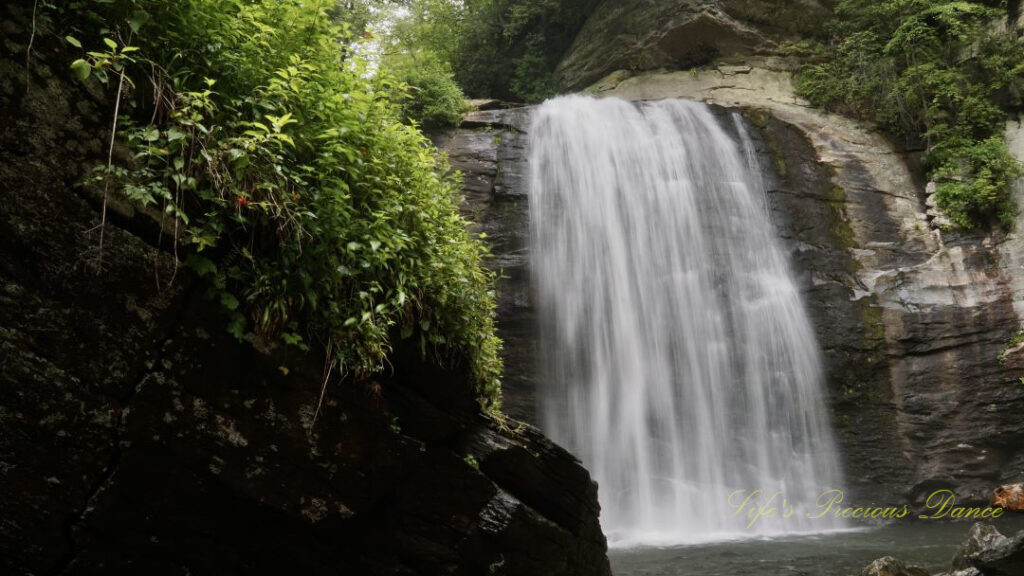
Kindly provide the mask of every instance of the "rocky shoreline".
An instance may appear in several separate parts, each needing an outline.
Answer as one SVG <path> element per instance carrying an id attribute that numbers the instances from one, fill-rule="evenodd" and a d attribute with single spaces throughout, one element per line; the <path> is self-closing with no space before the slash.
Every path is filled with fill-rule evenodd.
<path id="1" fill-rule="evenodd" d="M 977 523 L 972 526 L 966 539 L 950 563 L 949 571 L 938 574 L 934 576 L 1017 576 L 1024 573 L 1024 530 L 1011 537 L 1005 536 L 990 524 Z M 931 576 L 928 571 L 916 566 L 909 566 L 891 555 L 874 561 L 862 571 L 862 576 Z"/>

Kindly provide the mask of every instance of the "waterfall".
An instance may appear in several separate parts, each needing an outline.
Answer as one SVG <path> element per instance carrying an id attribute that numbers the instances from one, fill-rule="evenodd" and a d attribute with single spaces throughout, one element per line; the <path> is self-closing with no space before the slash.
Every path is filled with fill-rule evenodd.
<path id="1" fill-rule="evenodd" d="M 822 391 L 823 372 L 816 338 L 768 214 L 765 187 L 752 142 L 738 116 L 723 125 L 707 105 L 682 101 L 633 104 L 617 100 L 574 96 L 548 101 L 535 112 L 530 129 L 530 198 L 533 274 L 540 306 L 545 376 L 538 398 L 545 431 L 581 458 L 599 484 L 603 526 L 613 544 L 691 543 L 728 538 L 824 531 L 841 527 L 839 519 L 808 519 L 821 492 L 840 487 L 841 475 Z M 738 491 L 759 489 L 769 496 L 780 491 L 795 512 L 788 518 L 760 518 L 750 527 L 747 513 L 737 515 Z"/>

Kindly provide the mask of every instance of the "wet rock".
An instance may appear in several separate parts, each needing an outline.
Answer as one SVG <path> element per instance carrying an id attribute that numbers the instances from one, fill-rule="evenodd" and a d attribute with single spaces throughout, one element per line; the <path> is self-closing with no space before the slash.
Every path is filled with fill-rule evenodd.
<path id="1" fill-rule="evenodd" d="M 1000 487 L 995 490 L 993 494 L 990 502 L 992 506 L 1001 508 L 1015 512 L 1024 512 L 1024 484 L 1015 484 Z"/>
<path id="2" fill-rule="evenodd" d="M 918 567 L 913 566 L 907 567 L 902 561 L 890 556 L 875 560 L 862 571 L 862 576 L 930 576 L 928 572 Z"/>
<path id="3" fill-rule="evenodd" d="M 967 569 L 952 571 L 954 572 L 943 572 L 935 576 L 985 576 L 975 568 L 967 568 Z"/>
<path id="4" fill-rule="evenodd" d="M 521 104 L 512 103 L 497 99 L 472 99 L 467 101 L 467 103 L 471 109 L 478 111 L 485 111 L 506 109 L 521 106 Z"/>
<path id="5" fill-rule="evenodd" d="M 1008 341 L 1019 331 L 1024 310 L 1024 236 L 998 233 L 986 235 L 946 231 L 944 219 L 927 216 L 926 185 L 908 167 L 909 160 L 880 134 L 855 121 L 813 109 L 794 95 L 788 72 L 771 59 L 746 58 L 753 71 L 728 77 L 717 70 L 632 75 L 601 95 L 637 100 L 683 98 L 742 108 L 763 137 L 756 143 L 763 164 L 776 174 L 769 193 L 772 217 L 789 248 L 825 356 L 828 388 L 851 500 L 921 505 L 934 490 L 952 489 L 959 504 L 987 504 L 993 485 L 1016 482 L 1024 461 L 1024 388 L 1018 384 L 1024 373 L 1024 355 L 1011 353 L 998 360 Z M 1024 124 L 1015 119 L 1007 124 L 1009 148 L 1024 157 Z M 1019 203 L 1024 202 L 1024 181 L 1015 191 Z"/>
<path id="6" fill-rule="evenodd" d="M 952 561 L 953 571 L 975 569 L 985 576 L 1016 576 L 1024 573 L 1024 531 L 1019 532 L 1015 537 L 1009 538 L 1001 534 L 994 526 L 978 523 L 973 525 L 967 538 Z"/>
<path id="7" fill-rule="evenodd" d="M 499 332 L 504 341 L 503 354 L 506 368 L 503 380 L 504 410 L 512 417 L 536 424 L 535 390 L 537 385 L 538 346 L 529 276 L 529 204 L 527 194 L 527 136 L 530 108 L 472 112 L 460 128 L 433 134 L 433 141 L 447 153 L 452 166 L 463 173 L 465 200 L 461 212 L 474 222 L 474 231 L 486 233 L 493 257 L 485 263 L 498 273 L 497 310 Z"/>
<path id="8" fill-rule="evenodd" d="M 772 219 L 788 247 L 824 353 L 833 419 L 844 460 L 850 500 L 921 505 L 934 490 L 953 489 L 959 504 L 980 505 L 988 500 L 993 484 L 1018 481 L 1016 474 L 1024 465 L 1024 389 L 1017 381 L 1024 373 L 1024 354 L 1012 350 L 998 360 L 1024 315 L 1024 235 L 986 236 L 947 233 L 944 215 L 927 216 L 930 187 L 916 179 L 906 161 L 883 136 L 854 121 L 810 108 L 796 96 L 784 64 L 770 58 L 747 58 L 750 71 L 728 75 L 718 69 L 689 72 L 611 75 L 593 89 L 601 95 L 638 100 L 685 98 L 745 109 L 762 165 L 771 169 L 769 196 Z M 524 174 L 526 109 L 510 116 L 509 111 L 476 114 L 476 128 L 457 131 L 449 140 L 453 162 L 467 173 L 469 208 L 494 241 L 497 267 L 507 271 L 499 289 L 499 322 L 507 342 L 506 405 L 515 416 L 536 423 L 534 407 L 539 350 L 531 305 L 528 272 L 528 210 L 522 178 L 499 178 L 498 173 Z M 1016 121 L 1007 125 L 1011 150 L 1024 151 L 1024 130 Z M 1024 184 L 1016 192 L 1024 199 Z"/>

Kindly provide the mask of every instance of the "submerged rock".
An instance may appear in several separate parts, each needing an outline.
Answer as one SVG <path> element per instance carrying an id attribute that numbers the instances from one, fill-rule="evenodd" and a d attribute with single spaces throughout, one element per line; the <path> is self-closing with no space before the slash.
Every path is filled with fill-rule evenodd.
<path id="1" fill-rule="evenodd" d="M 941 573 L 935 576 L 985 576 L 975 568 L 969 568 L 967 569 L 959 570 L 948 572 Z"/>
<path id="2" fill-rule="evenodd" d="M 952 561 L 950 571 L 936 576 L 1021 576 L 1024 572 L 1024 530 L 1012 538 L 1004 537 L 994 526 L 978 523 L 973 525 L 966 539 Z M 901 560 L 888 556 L 877 560 L 864 569 L 861 576 L 928 576 L 928 571 L 913 566 L 907 567 Z"/>
<path id="3" fill-rule="evenodd" d="M 916 566 L 906 566 L 902 561 L 890 556 L 887 556 L 876 560 L 866 567 L 862 572 L 862 576 L 929 576 L 928 572 Z"/>

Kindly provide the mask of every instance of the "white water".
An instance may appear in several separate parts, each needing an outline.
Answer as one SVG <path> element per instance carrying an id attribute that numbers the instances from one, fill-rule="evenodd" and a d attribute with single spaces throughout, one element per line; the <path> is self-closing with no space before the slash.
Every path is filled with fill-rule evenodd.
<path id="1" fill-rule="evenodd" d="M 843 527 L 839 520 L 806 518 L 819 512 L 814 502 L 824 490 L 840 487 L 841 476 L 822 393 L 822 369 L 817 342 L 767 211 L 765 186 L 750 137 L 737 116 L 723 125 L 703 103 L 672 101 L 635 105 L 618 100 L 566 97 L 547 102 L 535 112 L 530 130 L 531 208 L 533 271 L 543 320 L 546 375 L 539 402 L 546 432 L 581 458 L 599 484 L 603 526 L 613 545 L 694 543 L 723 539 L 826 531 Z M 748 528 L 749 519 L 729 503 L 734 491 L 758 489 L 770 495 L 780 491 L 794 511 L 790 518 L 762 518 Z"/>

